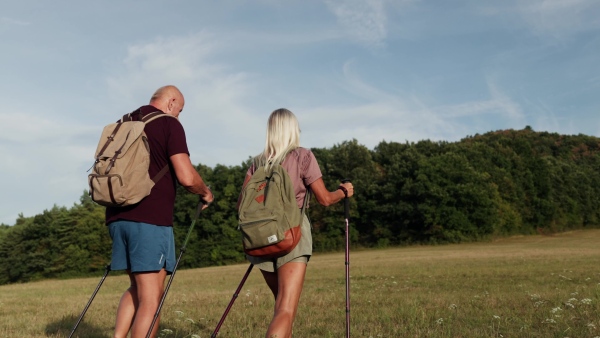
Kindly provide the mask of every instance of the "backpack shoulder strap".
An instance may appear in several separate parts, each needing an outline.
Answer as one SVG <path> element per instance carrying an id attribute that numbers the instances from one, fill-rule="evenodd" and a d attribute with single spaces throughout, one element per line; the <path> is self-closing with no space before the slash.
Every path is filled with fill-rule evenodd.
<path id="1" fill-rule="evenodd" d="M 160 172 L 155 175 L 152 179 L 152 181 L 156 184 L 169 170 L 169 164 L 166 164 L 161 170 Z"/>
<path id="2" fill-rule="evenodd" d="M 136 115 L 141 115 L 141 109 L 138 108 L 132 112 L 124 115 L 123 116 L 120 121 L 121 123 L 124 122 L 134 121 L 133 116 Z"/>
<path id="3" fill-rule="evenodd" d="M 140 120 L 146 124 L 158 118 L 165 117 L 177 118 L 173 116 L 159 111 L 155 111 L 157 112 L 150 113 L 144 116 L 144 117 Z"/>
<path id="4" fill-rule="evenodd" d="M 310 188 L 307 188 L 305 195 L 304 202 L 303 200 L 303 205 L 301 210 L 302 220 L 304 217 L 305 211 L 309 201 L 311 192 Z"/>
<path id="5" fill-rule="evenodd" d="M 169 117 L 177 119 L 174 116 L 158 111 L 147 114 L 140 120 L 146 124 L 156 119 L 163 117 Z M 169 170 L 169 164 L 167 163 L 152 179 L 152 181 L 156 184 Z"/>

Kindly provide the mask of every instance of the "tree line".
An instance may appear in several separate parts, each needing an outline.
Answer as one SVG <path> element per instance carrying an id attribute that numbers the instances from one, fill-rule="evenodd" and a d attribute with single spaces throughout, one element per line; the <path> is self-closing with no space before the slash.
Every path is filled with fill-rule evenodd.
<path id="1" fill-rule="evenodd" d="M 403 245 L 453 243 L 487 240 L 491 238 L 521 234 L 549 233 L 598 226 L 600 217 L 600 139 L 592 136 L 536 132 L 527 126 L 524 130 L 503 130 L 469 136 L 457 142 L 423 140 L 415 143 L 381 142 L 372 150 L 352 140 L 326 148 L 312 148 L 320 165 L 326 186 L 333 190 L 342 179 L 352 179 L 356 193 L 350 201 L 351 242 L 353 246 L 371 248 Z M 94 203 L 84 190 L 79 202 L 69 208 L 56 206 L 32 217 L 19 216 L 14 226 L 0 225 L 0 284 L 47 279 L 99 275 L 110 262 L 111 241 L 104 223 L 104 208 Z M 239 165 L 231 166 L 217 165 L 213 168 L 201 164 L 195 167 L 212 188 L 216 201 L 201 213 L 180 264 L 181 269 L 230 264 L 244 261 L 235 207 L 240 189 L 251 160 L 249 159 Z M 319 205 L 313 197 L 308 213 L 313 225 L 314 252 L 336 251 L 345 248 L 343 203 L 326 208 Z M 174 222 L 177 250 L 184 239 L 195 214 L 198 198 L 179 187 L 175 207 Z"/>

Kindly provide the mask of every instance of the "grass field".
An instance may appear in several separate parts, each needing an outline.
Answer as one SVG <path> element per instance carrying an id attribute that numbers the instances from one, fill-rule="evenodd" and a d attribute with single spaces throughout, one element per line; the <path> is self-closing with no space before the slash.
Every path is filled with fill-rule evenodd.
<path id="1" fill-rule="evenodd" d="M 600 230 L 584 230 L 548 236 L 515 237 L 484 243 L 436 246 L 424 246 L 351 252 L 351 334 L 356 337 L 600 337 Z M 100 275 L 96 278 L 45 281 L 32 283 L 0 286 L 0 337 L 66 337 L 100 279 Z M 159 337 L 210 337 L 247 268 L 247 264 L 178 271 L 162 311 Z M 310 262 L 293 337 L 343 337 L 345 333 L 345 292 L 344 253 L 315 255 Z M 253 271 L 220 330 L 219 337 L 263 337 L 272 312 L 273 300 L 258 271 Z M 76 333 L 78 337 L 111 337 L 116 307 L 123 290 L 128 286 L 128 278 L 122 275 L 111 275 L 106 280 Z"/>

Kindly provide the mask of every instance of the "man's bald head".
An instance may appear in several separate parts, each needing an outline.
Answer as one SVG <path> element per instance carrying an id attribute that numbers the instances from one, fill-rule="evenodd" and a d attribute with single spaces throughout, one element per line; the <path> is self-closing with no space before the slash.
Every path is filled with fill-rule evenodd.
<path id="1" fill-rule="evenodd" d="M 150 100 L 149 104 L 162 111 L 166 113 L 177 118 L 183 109 L 185 103 L 184 98 L 182 94 L 177 87 L 172 85 L 168 85 L 160 88 L 153 94 Z"/>

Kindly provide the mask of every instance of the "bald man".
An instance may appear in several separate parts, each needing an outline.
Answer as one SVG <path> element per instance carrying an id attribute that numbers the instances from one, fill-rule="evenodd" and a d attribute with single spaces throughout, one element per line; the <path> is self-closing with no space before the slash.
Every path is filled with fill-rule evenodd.
<path id="1" fill-rule="evenodd" d="M 113 243 L 112 252 L 111 270 L 126 270 L 130 279 L 130 286 L 122 295 L 117 311 L 114 337 L 126 337 L 131 330 L 131 338 L 146 337 L 162 296 L 166 275 L 172 273 L 176 261 L 173 228 L 173 214 L 177 182 L 190 192 L 201 196 L 204 201 L 210 203 L 214 199 L 212 194 L 192 164 L 189 155 L 184 130 L 178 119 L 163 117 L 147 123 L 144 129 L 147 136 L 150 149 L 150 157 L 149 176 L 154 177 L 165 165 L 169 165 L 169 171 L 158 180 L 148 196 L 135 205 L 124 207 L 106 207 L 106 220 Z M 178 118 L 184 107 L 184 97 L 175 86 L 165 86 L 158 89 L 152 96 L 148 105 L 139 108 L 132 114 L 137 121 L 147 114 L 159 111 Z M 151 337 L 155 337 L 159 326 L 156 322 Z"/>

